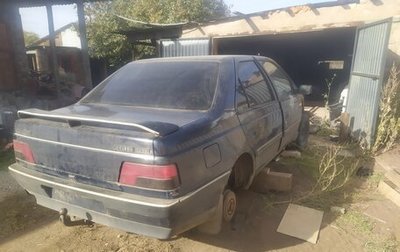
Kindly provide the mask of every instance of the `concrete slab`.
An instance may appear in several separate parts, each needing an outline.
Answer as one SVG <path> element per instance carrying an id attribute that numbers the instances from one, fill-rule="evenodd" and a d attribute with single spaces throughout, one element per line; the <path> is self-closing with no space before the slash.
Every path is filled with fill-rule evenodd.
<path id="1" fill-rule="evenodd" d="M 277 232 L 284 234 L 304 240 L 314 244 L 316 244 L 318 239 L 321 224 L 323 216 L 323 212 L 318 210 L 290 203 L 285 213 L 277 230 Z"/>

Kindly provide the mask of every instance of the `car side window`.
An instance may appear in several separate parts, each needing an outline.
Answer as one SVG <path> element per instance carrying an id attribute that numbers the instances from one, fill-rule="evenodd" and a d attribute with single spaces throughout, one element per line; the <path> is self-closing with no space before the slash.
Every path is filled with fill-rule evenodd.
<path id="1" fill-rule="evenodd" d="M 254 61 L 246 61 L 244 62 L 240 62 L 238 66 L 238 73 L 239 85 L 237 93 L 236 101 L 239 112 L 252 107 L 271 101 L 274 99 L 270 88 L 260 70 L 257 66 Z"/>
<path id="2" fill-rule="evenodd" d="M 270 78 L 274 86 L 278 96 L 280 100 L 283 100 L 288 99 L 291 94 L 293 94 L 293 91 L 291 82 L 287 76 L 278 66 L 271 62 L 267 61 L 260 61 L 260 63 Z"/>

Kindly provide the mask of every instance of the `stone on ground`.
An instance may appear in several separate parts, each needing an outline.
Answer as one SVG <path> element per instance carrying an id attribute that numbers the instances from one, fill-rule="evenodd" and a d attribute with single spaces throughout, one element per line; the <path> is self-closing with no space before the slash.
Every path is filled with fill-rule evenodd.
<path id="1" fill-rule="evenodd" d="M 286 150 L 282 152 L 281 155 L 283 157 L 299 158 L 301 158 L 301 153 L 298 151 L 288 150 Z"/>

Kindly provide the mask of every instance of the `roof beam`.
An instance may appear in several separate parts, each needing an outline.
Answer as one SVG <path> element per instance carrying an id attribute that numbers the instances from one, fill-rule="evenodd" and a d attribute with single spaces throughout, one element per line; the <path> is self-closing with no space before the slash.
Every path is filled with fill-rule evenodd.
<path id="1" fill-rule="evenodd" d="M 182 27 L 172 27 L 174 28 L 153 29 L 143 29 L 145 30 L 138 29 L 130 30 L 132 31 L 120 32 L 120 33 L 126 36 L 127 36 L 129 42 L 134 42 L 142 40 L 155 39 L 155 40 L 164 39 L 168 39 L 179 38 L 182 34 Z"/>

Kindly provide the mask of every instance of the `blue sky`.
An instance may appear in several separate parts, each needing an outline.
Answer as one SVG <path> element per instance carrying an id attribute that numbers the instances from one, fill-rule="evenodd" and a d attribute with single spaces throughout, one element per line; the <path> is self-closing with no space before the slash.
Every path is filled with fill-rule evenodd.
<path id="1" fill-rule="evenodd" d="M 238 11 L 246 14 L 249 13 L 278 8 L 303 4 L 310 3 L 314 3 L 328 1 L 326 0 L 224 0 L 231 8 L 232 12 Z M 41 37 L 42 37 L 48 34 L 47 17 L 45 7 L 41 7 L 39 8 L 26 8 L 20 9 L 21 16 L 24 30 L 37 33 Z M 74 5 L 65 5 L 63 6 L 54 6 L 53 9 L 55 30 L 67 24 L 77 20 L 76 10 Z"/>

